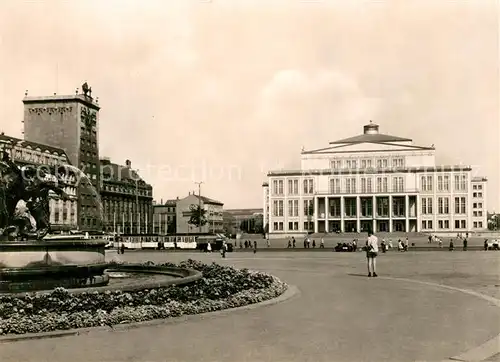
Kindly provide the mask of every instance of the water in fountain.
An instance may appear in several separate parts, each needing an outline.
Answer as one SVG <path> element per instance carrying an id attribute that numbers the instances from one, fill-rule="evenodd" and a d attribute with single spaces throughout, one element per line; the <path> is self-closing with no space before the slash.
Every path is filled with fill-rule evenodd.
<path id="1" fill-rule="evenodd" d="M 95 187 L 93 185 L 90 179 L 83 171 L 76 167 L 71 165 L 66 164 L 64 167 L 69 169 L 73 171 L 79 175 L 79 180 L 85 180 L 88 186 L 91 190 L 94 197 L 95 202 L 98 207 L 100 216 L 100 221 L 102 222 L 104 218 L 103 213 L 103 206 L 101 198 Z"/>

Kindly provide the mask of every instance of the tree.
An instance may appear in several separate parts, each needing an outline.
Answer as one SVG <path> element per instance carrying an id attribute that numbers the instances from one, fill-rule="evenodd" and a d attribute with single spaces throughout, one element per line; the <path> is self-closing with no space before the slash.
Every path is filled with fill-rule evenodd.
<path id="1" fill-rule="evenodd" d="M 260 234 L 264 233 L 263 216 L 264 215 L 258 215 L 254 216 L 255 223 L 254 224 L 254 229 L 255 233 Z"/>
<path id="2" fill-rule="evenodd" d="M 188 224 L 198 227 L 204 226 L 207 222 L 206 214 L 206 210 L 200 207 L 200 205 L 199 205 L 194 204 L 190 205 L 190 218 L 188 222 Z"/>

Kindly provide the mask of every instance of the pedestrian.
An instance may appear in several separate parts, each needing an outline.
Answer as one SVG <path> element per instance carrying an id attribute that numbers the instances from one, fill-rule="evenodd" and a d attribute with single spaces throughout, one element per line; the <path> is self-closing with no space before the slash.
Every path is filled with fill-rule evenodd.
<path id="1" fill-rule="evenodd" d="M 467 237 L 463 239 L 463 251 L 467 251 L 467 246 L 468 242 Z"/>
<path id="2" fill-rule="evenodd" d="M 311 244 L 311 241 L 309 237 L 307 239 L 307 248 L 310 248 Z"/>
<path id="3" fill-rule="evenodd" d="M 290 239 L 288 240 L 288 244 L 287 248 L 291 248 L 292 247 L 292 243 Z"/>
<path id="4" fill-rule="evenodd" d="M 320 247 L 318 248 L 323 248 L 324 250 L 325 247 L 324 242 L 324 238 L 322 237 L 320 241 Z"/>
<path id="5" fill-rule="evenodd" d="M 246 250 L 248 246 L 248 241 L 246 240 L 245 239 L 244 246 Z"/>
<path id="6" fill-rule="evenodd" d="M 449 250 L 449 251 L 453 251 L 454 249 L 454 244 L 453 239 L 450 239 Z"/>
<path id="7" fill-rule="evenodd" d="M 304 239 L 304 243 L 302 244 L 304 244 L 304 248 L 307 248 L 307 239 L 308 238 Z"/>
<path id="8" fill-rule="evenodd" d="M 441 238 L 437 238 L 439 248 L 442 248 L 442 242 Z"/>
<path id="9" fill-rule="evenodd" d="M 292 237 L 292 243 L 294 249 L 296 246 L 296 241 L 294 237 Z"/>
<path id="10" fill-rule="evenodd" d="M 428 237 L 428 242 L 430 245 L 432 241 L 432 237 L 430 234 Z"/>
<path id="11" fill-rule="evenodd" d="M 206 251 L 209 253 L 211 253 L 212 249 L 210 241 L 209 243 L 208 241 Z"/>
<path id="12" fill-rule="evenodd" d="M 221 252 L 222 258 L 226 258 L 226 254 L 227 248 L 226 243 L 224 240 L 221 248 Z"/>
<path id="13" fill-rule="evenodd" d="M 267 247 L 270 248 L 270 241 L 268 237 L 267 240 Z"/>
<path id="14" fill-rule="evenodd" d="M 390 237 L 389 239 L 389 248 L 392 249 L 393 247 L 392 239 Z"/>
<path id="15" fill-rule="evenodd" d="M 368 233 L 368 238 L 366 242 L 366 252 L 368 272 L 368 277 L 376 277 L 378 276 L 376 272 L 376 258 L 378 254 L 378 239 L 370 230 Z"/>
<path id="16" fill-rule="evenodd" d="M 120 250 L 121 250 L 121 254 L 124 254 L 125 248 L 125 246 L 123 242 L 122 242 Z"/>
<path id="17" fill-rule="evenodd" d="M 401 240 L 402 239 L 398 239 L 398 251 L 403 252 L 404 250 L 403 244 Z"/>
<path id="18" fill-rule="evenodd" d="M 404 251 L 408 251 L 409 242 L 408 237 L 405 238 L 404 247 Z"/>
<path id="19" fill-rule="evenodd" d="M 253 246 L 253 253 L 255 254 L 257 251 L 257 241 L 254 241 Z"/>
<path id="20" fill-rule="evenodd" d="M 317 247 L 316 246 L 316 242 L 314 238 L 312 244 L 313 248 Z"/>
<path id="21" fill-rule="evenodd" d="M 243 248 L 243 244 L 241 240 L 239 242 L 239 248 L 242 249 Z"/>
<path id="22" fill-rule="evenodd" d="M 353 242 L 352 246 L 353 248 L 353 252 L 356 252 L 357 248 L 357 239 L 354 239 Z"/>
<path id="23" fill-rule="evenodd" d="M 485 239 L 484 242 L 484 251 L 487 251 L 488 249 L 488 239 Z"/>
<path id="24" fill-rule="evenodd" d="M 385 253 L 386 252 L 386 248 L 385 239 L 382 239 L 381 245 L 382 251 L 382 253 Z"/>

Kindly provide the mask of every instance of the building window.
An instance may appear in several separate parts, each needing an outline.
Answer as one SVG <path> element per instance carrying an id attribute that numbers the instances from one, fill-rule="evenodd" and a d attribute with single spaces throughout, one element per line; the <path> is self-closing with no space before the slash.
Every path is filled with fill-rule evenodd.
<path id="1" fill-rule="evenodd" d="M 477 212 L 479 217 L 482 217 L 483 213 L 482 215 L 482 211 L 479 211 Z"/>
<path id="2" fill-rule="evenodd" d="M 404 158 L 399 157 L 397 158 L 393 158 L 392 161 L 392 167 L 404 167 Z"/>
<path id="3" fill-rule="evenodd" d="M 346 193 L 356 193 L 356 178 L 347 178 L 346 181 Z"/>
<path id="4" fill-rule="evenodd" d="M 421 199 L 422 203 L 422 214 L 432 214 L 433 212 L 433 199 L 430 197 L 425 198 L 425 197 Z"/>
<path id="5" fill-rule="evenodd" d="M 303 208 L 304 213 L 304 216 L 313 216 L 314 212 L 314 204 L 313 200 L 304 200 L 304 205 L 303 203 L 304 209 Z"/>
<path id="6" fill-rule="evenodd" d="M 298 217 L 299 215 L 298 208 L 298 204 L 299 200 L 288 200 L 288 216 L 293 217 Z"/>
<path id="7" fill-rule="evenodd" d="M 483 225 L 481 221 L 479 222 L 478 223 L 478 227 L 481 228 L 483 227 Z"/>
<path id="8" fill-rule="evenodd" d="M 313 194 L 314 192 L 314 180 L 312 179 L 305 179 L 303 182 L 303 186 L 304 194 Z"/>
<path id="9" fill-rule="evenodd" d="M 422 220 L 422 228 L 423 230 L 427 229 L 427 221 L 426 220 Z"/>
<path id="10" fill-rule="evenodd" d="M 473 185 L 473 190 L 477 190 L 477 185 Z"/>
<path id="11" fill-rule="evenodd" d="M 357 160 L 346 160 L 346 168 L 351 169 L 356 169 L 357 167 Z"/>
<path id="12" fill-rule="evenodd" d="M 377 208 L 377 215 L 381 217 L 388 217 L 389 215 L 389 201 L 387 197 L 385 197 L 377 200 L 376 204 Z"/>
<path id="13" fill-rule="evenodd" d="M 473 227 L 476 228 L 478 227 L 478 223 L 477 222 L 473 222 Z"/>
<path id="14" fill-rule="evenodd" d="M 478 185 L 477 188 L 478 190 L 482 190 L 482 185 Z"/>
<path id="15" fill-rule="evenodd" d="M 464 197 L 455 197 L 455 214 L 465 214 L 466 212 L 466 198 Z"/>
<path id="16" fill-rule="evenodd" d="M 288 225 L 288 229 L 291 231 L 298 231 L 298 222 L 289 222 Z"/>
<path id="17" fill-rule="evenodd" d="M 388 182 L 387 177 L 377 177 L 377 192 L 380 193 L 384 192 L 388 192 Z"/>
<path id="18" fill-rule="evenodd" d="M 392 180 L 392 188 L 393 192 L 403 192 L 404 190 L 403 177 L 393 177 Z"/>
<path id="19" fill-rule="evenodd" d="M 273 216 L 280 217 L 284 216 L 283 215 L 283 200 L 273 200 Z"/>
<path id="20" fill-rule="evenodd" d="M 438 200 L 438 213 L 441 214 L 449 214 L 449 198 L 447 197 L 439 197 Z"/>
<path id="21" fill-rule="evenodd" d="M 478 192 L 478 193 L 477 197 L 480 198 L 482 198 L 483 197 L 482 192 Z"/>
<path id="22" fill-rule="evenodd" d="M 341 160 L 331 160 L 330 163 L 332 169 L 341 169 L 342 165 L 342 164 Z"/>
<path id="23" fill-rule="evenodd" d="M 362 177 L 361 180 L 361 193 L 371 193 L 371 178 Z"/>
<path id="24" fill-rule="evenodd" d="M 370 159 L 365 159 L 361 160 L 361 168 L 365 169 L 368 168 L 372 168 L 372 160 Z"/>
<path id="25" fill-rule="evenodd" d="M 459 175 L 455 175 L 454 180 L 455 178 L 455 191 L 466 191 L 467 189 L 467 175 L 465 174 L 461 174 Z"/>
<path id="26" fill-rule="evenodd" d="M 482 203 L 478 203 L 478 208 L 481 209 L 483 208 L 483 204 Z"/>
<path id="27" fill-rule="evenodd" d="M 283 231 L 283 222 L 274 222 L 273 225 L 273 229 L 276 231 Z"/>
<path id="28" fill-rule="evenodd" d="M 476 198 L 477 196 L 477 192 L 473 192 L 473 198 Z"/>
<path id="29" fill-rule="evenodd" d="M 338 178 L 333 178 L 335 179 L 330 179 L 330 193 L 333 194 L 337 194 L 341 193 L 341 180 Z"/>
<path id="30" fill-rule="evenodd" d="M 377 168 L 387 168 L 388 166 L 388 159 L 378 159 L 377 162 Z"/>
<path id="31" fill-rule="evenodd" d="M 348 217 L 355 217 L 356 215 L 356 199 L 354 198 L 346 198 L 344 207 L 345 209 L 345 216 Z"/>
<path id="32" fill-rule="evenodd" d="M 288 180 L 288 194 L 291 195 L 298 195 L 299 191 L 299 184 L 297 179 L 293 179 L 295 180 Z"/>
<path id="33" fill-rule="evenodd" d="M 305 222 L 304 223 L 304 231 L 313 231 L 314 229 L 314 223 L 312 222 L 307 221 Z"/>
<path id="34" fill-rule="evenodd" d="M 283 195 L 283 180 L 273 180 L 273 195 Z"/>
<path id="35" fill-rule="evenodd" d="M 338 198 L 334 198 L 336 199 L 330 199 L 329 202 L 329 212 L 331 217 L 340 217 L 341 215 L 341 200 Z"/>

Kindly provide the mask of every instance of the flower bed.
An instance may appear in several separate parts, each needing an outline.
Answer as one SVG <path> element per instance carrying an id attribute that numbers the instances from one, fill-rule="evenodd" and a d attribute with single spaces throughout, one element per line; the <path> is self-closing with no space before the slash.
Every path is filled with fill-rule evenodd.
<path id="1" fill-rule="evenodd" d="M 196 314 L 238 307 L 256 303 L 274 298 L 280 295 L 287 289 L 287 285 L 275 277 L 268 274 L 213 264 L 209 265 L 193 260 L 188 260 L 177 265 L 170 263 L 160 265 L 164 266 L 194 269 L 202 272 L 203 278 L 189 285 L 169 287 L 131 292 L 100 290 L 87 293 L 74 294 L 62 288 L 58 288 L 49 293 L 34 293 L 20 296 L 0 295 L 0 335 L 44 332 L 130 323 Z M 149 262 L 143 266 L 151 266 L 156 264 Z"/>

